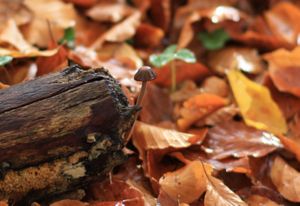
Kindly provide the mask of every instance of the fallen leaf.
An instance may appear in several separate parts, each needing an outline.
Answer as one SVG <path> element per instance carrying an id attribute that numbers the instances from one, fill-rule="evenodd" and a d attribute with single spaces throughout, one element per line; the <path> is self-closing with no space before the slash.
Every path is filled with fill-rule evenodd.
<path id="1" fill-rule="evenodd" d="M 299 82 L 297 78 L 300 74 L 300 59 L 299 61 L 300 53 L 300 47 L 296 47 L 294 50 L 290 51 L 284 49 L 280 49 L 270 53 L 264 55 L 264 59 L 268 61 L 269 65 L 270 76 L 278 90 L 284 92 L 288 92 L 296 96 L 300 97 L 300 86 Z"/>
<path id="2" fill-rule="evenodd" d="M 136 30 L 140 23 L 141 19 L 141 12 L 139 11 L 134 11 L 133 13 L 121 22 L 115 25 L 99 37 L 90 47 L 91 49 L 95 49 L 96 50 L 100 48 L 102 48 L 101 47 L 105 41 L 112 42 L 121 42 L 126 40 L 134 36 Z"/>
<path id="3" fill-rule="evenodd" d="M 8 206 L 7 201 L 0 201 L 0 206 Z"/>
<path id="4" fill-rule="evenodd" d="M 29 43 L 37 45 L 41 47 L 46 47 L 51 40 L 48 31 L 47 21 L 50 23 L 53 34 L 56 41 L 63 36 L 64 29 L 71 27 L 74 27 L 76 22 L 77 14 L 72 4 L 68 3 L 64 3 L 63 1 L 57 0 L 25 0 L 24 3 L 34 14 L 34 18 L 33 19 L 28 26 L 27 26 L 22 30 L 25 37 Z"/>
<path id="5" fill-rule="evenodd" d="M 173 106 L 169 96 L 169 93 L 163 89 L 160 88 L 153 84 L 148 85 L 150 86 L 147 85 L 147 89 L 143 100 L 143 108 L 140 113 L 140 120 L 145 123 L 152 124 L 156 124 L 165 121 L 172 120 L 172 116 Z"/>
<path id="6" fill-rule="evenodd" d="M 282 148 L 282 144 L 280 142 L 278 138 L 267 132 L 261 131 L 251 127 L 247 126 L 242 122 L 232 121 L 222 122 L 209 130 L 204 146 L 208 148 L 207 152 L 211 159 L 224 159 L 232 156 L 236 158 L 240 158 L 250 156 L 257 157 L 261 157 L 266 155 L 272 152 L 278 148 Z"/>
<path id="7" fill-rule="evenodd" d="M 187 63 L 183 61 L 175 61 L 176 69 L 176 81 L 178 84 L 186 80 L 191 80 L 198 81 L 204 79 L 209 73 L 209 71 L 207 67 L 200 63 Z M 167 64 L 167 65 L 160 68 L 154 68 L 155 72 L 157 73 L 157 77 L 153 82 L 159 85 L 159 86 L 170 87 L 171 83 L 171 77 L 170 79 L 171 73 L 170 64 Z"/>
<path id="8" fill-rule="evenodd" d="M 227 83 L 224 79 L 215 76 L 211 76 L 211 77 L 206 78 L 203 83 L 201 87 L 201 88 L 204 93 L 208 93 L 217 95 L 223 97 L 227 97 L 229 93 L 229 87 Z"/>
<path id="9" fill-rule="evenodd" d="M 258 129 L 265 130 L 272 132 L 276 134 L 281 134 L 287 132 L 287 126 L 283 115 L 277 104 L 273 100 L 271 96 L 270 91 L 265 87 L 254 82 L 250 80 L 240 72 L 238 70 L 232 69 L 227 74 L 231 88 L 232 88 L 235 99 L 240 109 L 242 115 L 247 125 L 252 126 Z"/>
<path id="10" fill-rule="evenodd" d="M 236 194 L 232 191 L 220 180 L 211 176 L 210 175 L 208 183 L 209 182 L 207 186 L 207 191 L 205 195 L 204 201 L 204 205 L 207 206 L 246 206 L 247 204 Z"/>
<path id="11" fill-rule="evenodd" d="M 299 7 L 289 2 L 279 2 L 279 3 L 266 12 L 265 12 L 264 16 L 267 22 L 272 33 L 277 36 L 292 44 L 298 44 L 298 35 L 300 31 L 300 27 L 298 22 L 300 17 L 300 11 Z"/>
<path id="12" fill-rule="evenodd" d="M 9 0 L 3 0 L 1 1 L 0 2 L 0 11 L 1 9 L 0 16 L 0 22 L 4 23 L 5 22 L 12 18 L 16 23 L 19 27 L 19 25 L 23 25 L 30 22 L 33 16 L 30 10 L 24 5 L 23 0 L 17 0 L 13 1 Z M 2 29 L 3 24 L 0 27 Z"/>
<path id="13" fill-rule="evenodd" d="M 226 48 L 216 51 L 210 52 L 208 56 L 208 63 L 209 65 L 212 69 L 220 74 L 224 74 L 231 69 L 234 64 L 238 69 L 239 69 L 245 72 L 253 74 L 258 74 L 264 71 L 264 65 L 256 49 L 244 47 L 226 47 Z"/>
<path id="14" fill-rule="evenodd" d="M 247 204 L 250 206 L 278 206 L 280 205 L 275 202 L 265 197 L 258 195 L 251 195 L 251 196 L 247 198 Z"/>
<path id="15" fill-rule="evenodd" d="M 184 131 L 190 127 L 193 124 L 203 118 L 209 114 L 226 105 L 227 101 L 227 100 L 219 96 L 212 94 L 207 93 L 203 93 L 192 97 L 187 100 L 183 103 L 183 108 L 180 109 L 180 117 L 177 121 L 178 128 L 182 131 Z"/>
<path id="16" fill-rule="evenodd" d="M 0 82 L 0 89 L 4 89 L 9 87 L 9 85 L 5 84 L 4 84 Z"/>
<path id="17" fill-rule="evenodd" d="M 290 138 L 286 137 L 283 135 L 277 135 L 277 136 L 280 140 L 282 144 L 283 144 L 285 149 L 289 151 L 295 155 L 297 160 L 300 161 L 300 144 L 294 140 Z"/>
<path id="18" fill-rule="evenodd" d="M 151 0 L 150 3 L 150 10 L 151 16 L 155 24 L 159 26 L 161 28 L 166 32 L 169 29 L 171 20 L 171 1 L 169 0 Z"/>
<path id="19" fill-rule="evenodd" d="M 50 206 L 89 206 L 89 204 L 87 203 L 82 202 L 77 200 L 73 200 L 65 199 L 66 200 L 61 200 L 54 203 L 50 204 Z"/>
<path id="20" fill-rule="evenodd" d="M 120 21 L 125 17 L 132 13 L 133 12 L 133 8 L 130 7 L 125 4 L 120 3 L 116 3 L 112 2 L 113 3 L 101 3 L 97 4 L 86 11 L 87 16 L 88 16 L 97 21 L 104 22 L 111 22 L 115 23 Z"/>
<path id="21" fill-rule="evenodd" d="M 0 34 L 0 43 L 6 43 L 14 47 L 15 48 L 9 49 L 11 48 L 0 48 L 0 56 L 10 56 L 16 58 L 26 57 L 43 56 L 49 56 L 54 55 L 57 51 L 57 49 L 48 50 L 40 51 L 36 48 L 29 44 L 24 38 L 22 34 L 18 28 L 15 21 L 11 19 L 7 22 L 7 24 L 4 29 Z"/>
<path id="22" fill-rule="evenodd" d="M 300 182 L 300 173 L 293 168 L 289 165 L 281 158 L 278 155 L 275 159 L 271 169 L 270 178 L 271 176 L 272 181 L 282 196 L 289 200 L 293 202 L 300 202 L 300 190 L 299 186 Z"/>
<path id="23" fill-rule="evenodd" d="M 145 23 L 141 23 L 137 29 L 134 38 L 134 43 L 142 47 L 148 47 L 152 48 L 156 47 L 160 45 L 162 40 L 164 36 L 164 34 L 163 30 L 150 24 Z"/>
<path id="24" fill-rule="evenodd" d="M 162 190 L 168 194 L 173 200 L 184 203 L 191 203 L 196 200 L 205 192 L 207 184 L 207 175 L 211 175 L 212 169 L 210 165 L 203 163 L 199 161 L 192 161 L 185 166 L 173 172 L 169 172 L 165 174 L 160 178 L 159 183 Z"/>

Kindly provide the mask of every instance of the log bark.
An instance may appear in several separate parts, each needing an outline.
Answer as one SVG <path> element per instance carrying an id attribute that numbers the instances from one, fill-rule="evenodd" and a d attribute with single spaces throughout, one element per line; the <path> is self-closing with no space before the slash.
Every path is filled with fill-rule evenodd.
<path id="1" fill-rule="evenodd" d="M 72 190 L 83 186 L 94 179 L 106 173 L 123 160 L 124 156 L 121 150 L 123 146 L 122 136 L 128 131 L 133 122 L 133 117 L 139 108 L 129 106 L 126 98 L 123 94 L 119 84 L 103 69 L 89 70 L 85 71 L 74 65 L 59 73 L 56 73 L 17 85 L 0 91 L 0 199 L 11 199 L 23 204 L 25 200 L 29 202 Z"/>

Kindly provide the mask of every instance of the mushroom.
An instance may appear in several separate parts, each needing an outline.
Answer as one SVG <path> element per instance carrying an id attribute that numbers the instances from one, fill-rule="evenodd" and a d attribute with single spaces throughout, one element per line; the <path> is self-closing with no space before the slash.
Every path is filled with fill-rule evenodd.
<path id="1" fill-rule="evenodd" d="M 156 77 L 156 73 L 150 68 L 152 67 L 146 66 L 142 66 L 137 72 L 134 76 L 134 80 L 138 81 L 142 81 L 142 85 L 141 90 L 136 102 L 136 105 L 140 106 L 141 104 L 142 99 L 144 95 L 145 94 L 147 81 L 150 81 L 155 79 Z"/>
<path id="2" fill-rule="evenodd" d="M 137 72 L 134 76 L 134 80 L 143 82 L 142 83 L 142 86 L 138 97 L 136 102 L 136 106 L 141 106 L 142 100 L 146 90 L 147 81 L 150 81 L 155 79 L 156 78 L 156 74 L 152 69 L 151 67 L 147 66 L 142 66 Z M 139 114 L 139 112 L 135 113 L 134 122 L 126 138 L 125 142 L 127 142 L 130 138 L 131 137 L 136 120 Z"/>

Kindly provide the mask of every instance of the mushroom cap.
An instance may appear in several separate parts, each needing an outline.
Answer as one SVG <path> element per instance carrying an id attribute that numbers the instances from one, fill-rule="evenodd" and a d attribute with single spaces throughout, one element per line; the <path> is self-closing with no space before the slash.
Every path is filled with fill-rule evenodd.
<path id="1" fill-rule="evenodd" d="M 134 80 L 138 81 L 142 81 L 142 82 L 146 81 L 150 81 L 155 79 L 156 78 L 156 74 L 152 69 L 151 67 L 147 66 L 141 66 L 143 67 L 139 68 L 137 72 L 134 76 Z"/>

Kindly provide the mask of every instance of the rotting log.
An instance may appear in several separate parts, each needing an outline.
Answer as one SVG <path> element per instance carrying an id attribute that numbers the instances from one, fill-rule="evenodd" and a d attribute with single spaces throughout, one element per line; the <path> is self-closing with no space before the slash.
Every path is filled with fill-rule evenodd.
<path id="1" fill-rule="evenodd" d="M 22 205 L 51 196 L 67 192 L 83 186 L 109 171 L 116 165 L 123 161 L 125 157 L 121 150 L 123 146 L 123 135 L 128 131 L 132 124 L 134 115 L 139 108 L 129 106 L 126 98 L 123 94 L 119 84 L 103 69 L 81 70 L 78 66 L 74 65 L 61 72 L 52 74 L 5 89 L 0 90 L 0 199 L 9 199 Z"/>

